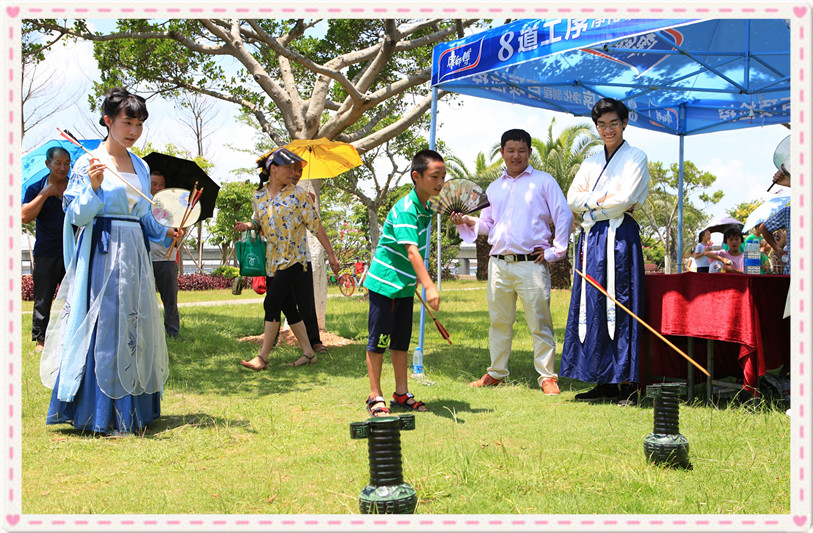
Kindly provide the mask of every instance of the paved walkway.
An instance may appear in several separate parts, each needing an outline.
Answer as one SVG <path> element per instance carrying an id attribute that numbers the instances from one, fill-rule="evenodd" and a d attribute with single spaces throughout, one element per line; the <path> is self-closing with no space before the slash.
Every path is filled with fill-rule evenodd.
<path id="1" fill-rule="evenodd" d="M 236 300 L 229 300 L 194 302 L 179 303 L 177 307 L 208 306 L 231 305 L 254 304 L 262 304 L 264 297 L 257 298 Z M 476 290 L 485 290 L 486 286 L 485 285 L 481 287 L 475 287 L 441 290 L 441 293 L 446 292 L 471 291 Z M 341 298 L 345 296 L 339 294 L 331 294 L 326 296 L 329 298 Z M 354 295 L 350 298 L 358 297 L 358 295 Z M 247 291 L 251 289 L 243 289 Z"/>
<path id="2" fill-rule="evenodd" d="M 234 305 L 239 305 L 262 304 L 265 297 L 260 297 L 258 298 L 244 299 L 207 301 L 195 302 L 187 302 L 179 303 L 177 307 L 204 307 L 211 306 Z M 482 290 L 486 289 L 485 285 L 481 287 L 475 287 L 451 289 L 441 290 L 441 293 L 448 292 Z M 329 294 L 327 298 L 341 298 L 345 296 L 340 294 Z M 34 311 L 23 311 L 22 314 L 32 314 Z M 159 302 L 159 309 L 164 307 Z M 55 310 L 51 310 L 53 315 Z M 351 297 L 359 297 L 355 295 Z M 252 290 L 247 288 L 246 290 Z"/>

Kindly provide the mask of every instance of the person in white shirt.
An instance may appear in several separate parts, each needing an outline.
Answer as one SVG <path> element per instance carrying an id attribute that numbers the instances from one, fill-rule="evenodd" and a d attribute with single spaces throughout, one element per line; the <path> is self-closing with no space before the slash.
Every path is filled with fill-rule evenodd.
<path id="1" fill-rule="evenodd" d="M 709 250 L 711 245 L 710 240 L 711 232 L 707 229 L 700 231 L 698 243 L 693 253 L 693 257 L 696 263 L 696 272 L 707 273 L 709 272 L 710 260 L 704 253 Z"/>
<path id="2" fill-rule="evenodd" d="M 592 110 L 592 119 L 604 143 L 604 148 L 583 162 L 568 191 L 568 204 L 580 220 L 581 229 L 576 268 L 598 281 L 610 295 L 638 316 L 644 316 L 644 264 L 639 227 L 632 215 L 633 211 L 643 205 L 647 198 L 649 181 L 648 159 L 645 153 L 629 145 L 622 137 L 628 122 L 628 110 L 622 102 L 609 98 L 598 100 Z M 574 396 L 577 401 L 612 400 L 621 405 L 637 404 L 637 387 L 639 372 L 639 352 L 642 328 L 639 322 L 621 310 L 608 298 L 577 275 L 574 281 L 560 369 L 561 376 L 599 384 L 590 391 Z"/>
<path id="3" fill-rule="evenodd" d="M 534 347 L 534 365 L 539 374 L 538 383 L 545 394 L 559 394 L 558 377 L 554 370 L 555 343 L 550 308 L 550 263 L 566 257 L 573 217 L 560 186 L 550 174 L 535 169 L 528 164 L 531 151 L 531 137 L 525 130 L 513 129 L 502 134 L 500 152 L 505 163 L 505 173 L 489 185 L 486 192 L 491 205 L 483 210 L 479 218 L 453 213 L 451 219 L 464 241 L 473 242 L 478 234 L 488 235 L 488 241 L 491 246 L 489 263 L 487 295 L 490 321 L 489 342 L 491 364 L 481 379 L 469 383 L 472 387 L 498 386 L 509 375 L 508 366 L 518 296 L 522 302 Z"/>

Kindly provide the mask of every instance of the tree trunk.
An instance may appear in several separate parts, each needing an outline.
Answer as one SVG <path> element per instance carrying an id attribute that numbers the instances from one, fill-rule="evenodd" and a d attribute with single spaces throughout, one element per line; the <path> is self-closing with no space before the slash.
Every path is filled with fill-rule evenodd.
<path id="1" fill-rule="evenodd" d="M 664 245 L 664 274 L 671 274 L 671 262 L 670 237 L 670 233 L 667 229 L 666 233 Z"/>
<path id="2" fill-rule="evenodd" d="M 475 242 L 476 248 L 476 258 L 477 262 L 476 279 L 480 281 L 483 281 L 487 280 L 490 245 L 488 243 L 488 235 L 478 235 Z"/>
<path id="3" fill-rule="evenodd" d="M 231 245 L 231 243 L 219 244 L 221 251 L 221 261 L 220 266 L 229 266 L 233 259 L 233 266 L 237 266 L 239 269 L 239 265 L 237 262 L 236 257 L 233 257 L 233 251 L 234 249 Z"/>
<path id="4" fill-rule="evenodd" d="M 376 247 L 380 237 L 380 228 L 378 222 L 378 213 L 379 205 L 367 205 L 369 224 L 370 252 L 370 258 L 374 257 Z"/>
<path id="5" fill-rule="evenodd" d="M 325 251 L 314 235 L 308 232 L 308 244 L 311 254 L 311 258 L 314 293 L 314 299 L 318 325 L 320 330 L 326 330 L 326 310 L 327 288 L 326 255 Z M 309 180 L 304 183 L 306 190 L 313 191 L 316 196 L 316 202 L 317 212 L 319 209 L 319 203 L 322 180 Z"/>

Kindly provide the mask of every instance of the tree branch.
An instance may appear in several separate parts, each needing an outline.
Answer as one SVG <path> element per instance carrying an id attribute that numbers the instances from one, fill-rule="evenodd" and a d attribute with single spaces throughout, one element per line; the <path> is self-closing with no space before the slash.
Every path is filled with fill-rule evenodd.
<path id="1" fill-rule="evenodd" d="M 189 83 L 182 80 L 173 80 L 178 86 L 190 91 L 207 95 L 217 99 L 236 104 L 245 108 L 257 119 L 264 133 L 268 134 L 275 143 L 279 146 L 287 144 L 288 140 L 281 136 L 277 130 L 271 125 L 263 109 L 250 101 L 230 95 L 221 93 L 208 88 Z"/>
<path id="2" fill-rule="evenodd" d="M 371 134 L 357 142 L 353 144 L 361 154 L 374 146 L 391 139 L 400 134 L 417 121 L 431 106 L 431 95 L 427 95 L 422 101 L 405 114 L 398 120 L 392 124 L 376 132 Z"/>
<path id="3" fill-rule="evenodd" d="M 248 23 L 256 33 L 257 37 L 271 48 L 276 53 L 291 60 L 313 72 L 328 77 L 337 81 L 354 100 L 360 102 L 362 96 L 352 83 L 339 71 L 345 66 L 341 60 L 341 56 L 329 62 L 330 67 L 320 65 L 284 45 L 281 40 L 273 37 L 260 27 L 256 20 L 248 19 Z"/>
<path id="4" fill-rule="evenodd" d="M 33 22 L 35 26 L 43 30 L 54 31 L 93 42 L 106 42 L 127 39 L 155 39 L 174 40 L 186 48 L 192 51 L 204 54 L 213 55 L 226 55 L 230 52 L 226 46 L 205 46 L 201 45 L 194 40 L 179 32 L 175 31 L 154 31 L 144 32 L 130 31 L 122 33 L 113 33 L 105 35 L 99 35 L 92 33 L 77 32 L 71 29 L 55 24 L 39 22 Z"/>

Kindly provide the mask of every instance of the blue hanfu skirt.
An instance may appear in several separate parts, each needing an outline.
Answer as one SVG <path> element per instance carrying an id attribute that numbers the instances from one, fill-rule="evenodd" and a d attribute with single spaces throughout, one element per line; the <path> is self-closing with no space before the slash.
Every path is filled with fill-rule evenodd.
<path id="1" fill-rule="evenodd" d="M 59 319 L 49 324 L 49 332 L 46 338 L 46 350 L 53 350 L 54 357 L 43 357 L 40 376 L 56 376 L 46 420 L 47 424 L 70 423 L 77 429 L 102 433 L 138 433 L 160 416 L 160 402 L 167 373 L 168 354 L 156 298 L 152 265 L 146 246 L 142 228 L 137 221 L 108 217 L 108 220 L 95 219 L 91 243 L 89 281 L 85 297 L 94 311 L 83 316 L 82 326 L 88 328 L 75 337 L 84 366 L 73 372 L 63 367 L 66 325 L 69 321 L 73 290 L 78 290 L 75 257 L 68 270 L 73 276 L 66 279 L 58 297 L 65 300 Z M 62 378 L 77 386 L 69 395 L 59 395 Z M 83 232 L 79 240 L 80 245 L 88 236 Z"/>
<path id="2" fill-rule="evenodd" d="M 591 383 L 620 383 L 626 381 L 637 383 L 639 379 L 639 358 L 642 330 L 640 323 L 616 305 L 616 325 L 614 339 L 610 338 L 608 327 L 606 297 L 590 284 L 586 284 L 586 303 L 587 333 L 583 343 L 579 338 L 579 309 L 582 287 L 582 277 L 575 273 L 559 375 Z M 641 318 L 644 310 L 644 265 L 638 223 L 630 216 L 625 216 L 623 222 L 616 230 L 614 250 L 615 272 L 615 299 Z M 603 287 L 607 287 L 607 240 L 609 221 L 599 221 L 590 229 L 587 245 L 586 273 L 592 276 Z M 583 231 L 577 245 L 581 254 L 584 236 Z M 580 254 L 575 267 L 581 269 L 582 263 Z"/>
<path id="3" fill-rule="evenodd" d="M 53 389 L 46 420 L 46 424 L 70 423 L 76 429 L 100 433 L 134 433 L 143 431 L 146 425 L 160 417 L 160 408 L 161 392 L 143 394 L 135 396 L 127 395 L 117 399 L 113 399 L 103 393 L 97 384 L 94 359 L 95 347 L 95 334 L 82 377 L 82 382 L 72 402 L 61 402 L 57 397 L 57 387 Z"/>

